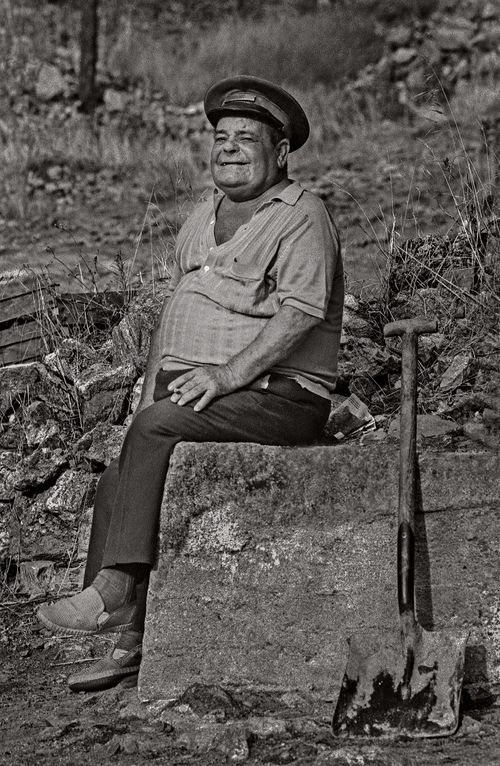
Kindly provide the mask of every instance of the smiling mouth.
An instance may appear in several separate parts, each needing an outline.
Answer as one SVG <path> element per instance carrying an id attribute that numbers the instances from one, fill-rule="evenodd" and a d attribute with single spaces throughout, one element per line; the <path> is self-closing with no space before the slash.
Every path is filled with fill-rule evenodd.
<path id="1" fill-rule="evenodd" d="M 233 165 L 245 165 L 248 163 L 242 162 L 228 161 L 225 161 L 217 163 L 222 166 Z"/>

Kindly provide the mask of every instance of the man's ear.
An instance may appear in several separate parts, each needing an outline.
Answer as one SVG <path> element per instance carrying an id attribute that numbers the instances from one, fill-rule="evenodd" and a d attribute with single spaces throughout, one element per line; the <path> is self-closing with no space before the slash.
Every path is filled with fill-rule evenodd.
<path id="1" fill-rule="evenodd" d="M 289 152 L 290 150 L 290 143 L 289 139 L 285 138 L 280 141 L 276 146 L 276 155 L 278 168 L 282 169 L 286 166 Z"/>

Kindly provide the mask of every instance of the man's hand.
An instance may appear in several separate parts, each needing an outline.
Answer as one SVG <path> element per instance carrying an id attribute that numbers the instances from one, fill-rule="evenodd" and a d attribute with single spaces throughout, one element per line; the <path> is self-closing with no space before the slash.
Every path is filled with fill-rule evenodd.
<path id="1" fill-rule="evenodd" d="M 181 375 L 169 384 L 168 389 L 172 392 L 171 401 L 182 406 L 195 399 L 201 397 L 194 407 L 194 411 L 202 411 L 211 400 L 217 397 L 234 391 L 239 387 L 235 382 L 231 371 L 227 365 L 211 365 L 194 369 Z"/>

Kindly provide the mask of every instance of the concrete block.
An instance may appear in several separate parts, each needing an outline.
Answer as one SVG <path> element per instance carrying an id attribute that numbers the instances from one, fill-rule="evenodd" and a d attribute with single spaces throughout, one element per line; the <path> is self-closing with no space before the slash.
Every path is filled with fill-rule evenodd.
<path id="1" fill-rule="evenodd" d="M 175 450 L 167 479 L 161 519 L 158 569 L 152 575 L 145 639 L 145 653 L 139 680 L 139 693 L 142 700 L 174 698 L 193 683 L 240 685 L 277 690 L 298 690 L 323 700 L 335 701 L 344 671 L 347 635 L 371 626 L 397 628 L 397 605 L 395 563 L 398 481 L 398 450 L 389 446 L 382 451 L 356 445 L 285 448 L 248 444 L 180 444 Z M 467 625 L 472 631 L 468 653 L 467 684 L 486 684 L 500 680 L 500 600 L 496 583 L 500 578 L 499 485 L 500 456 L 489 453 L 424 453 L 420 456 L 421 512 L 417 517 L 417 591 L 419 618 L 426 628 Z"/>

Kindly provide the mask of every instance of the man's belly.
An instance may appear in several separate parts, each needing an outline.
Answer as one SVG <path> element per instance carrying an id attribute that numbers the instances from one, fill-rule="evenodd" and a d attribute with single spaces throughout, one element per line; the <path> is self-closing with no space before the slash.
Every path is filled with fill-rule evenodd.
<path id="1" fill-rule="evenodd" d="M 160 335 L 161 367 L 169 361 L 189 365 L 222 364 L 246 347 L 253 341 L 268 321 L 268 317 L 246 315 L 231 310 L 195 289 L 184 289 L 179 293 L 175 292 L 170 300 Z"/>

